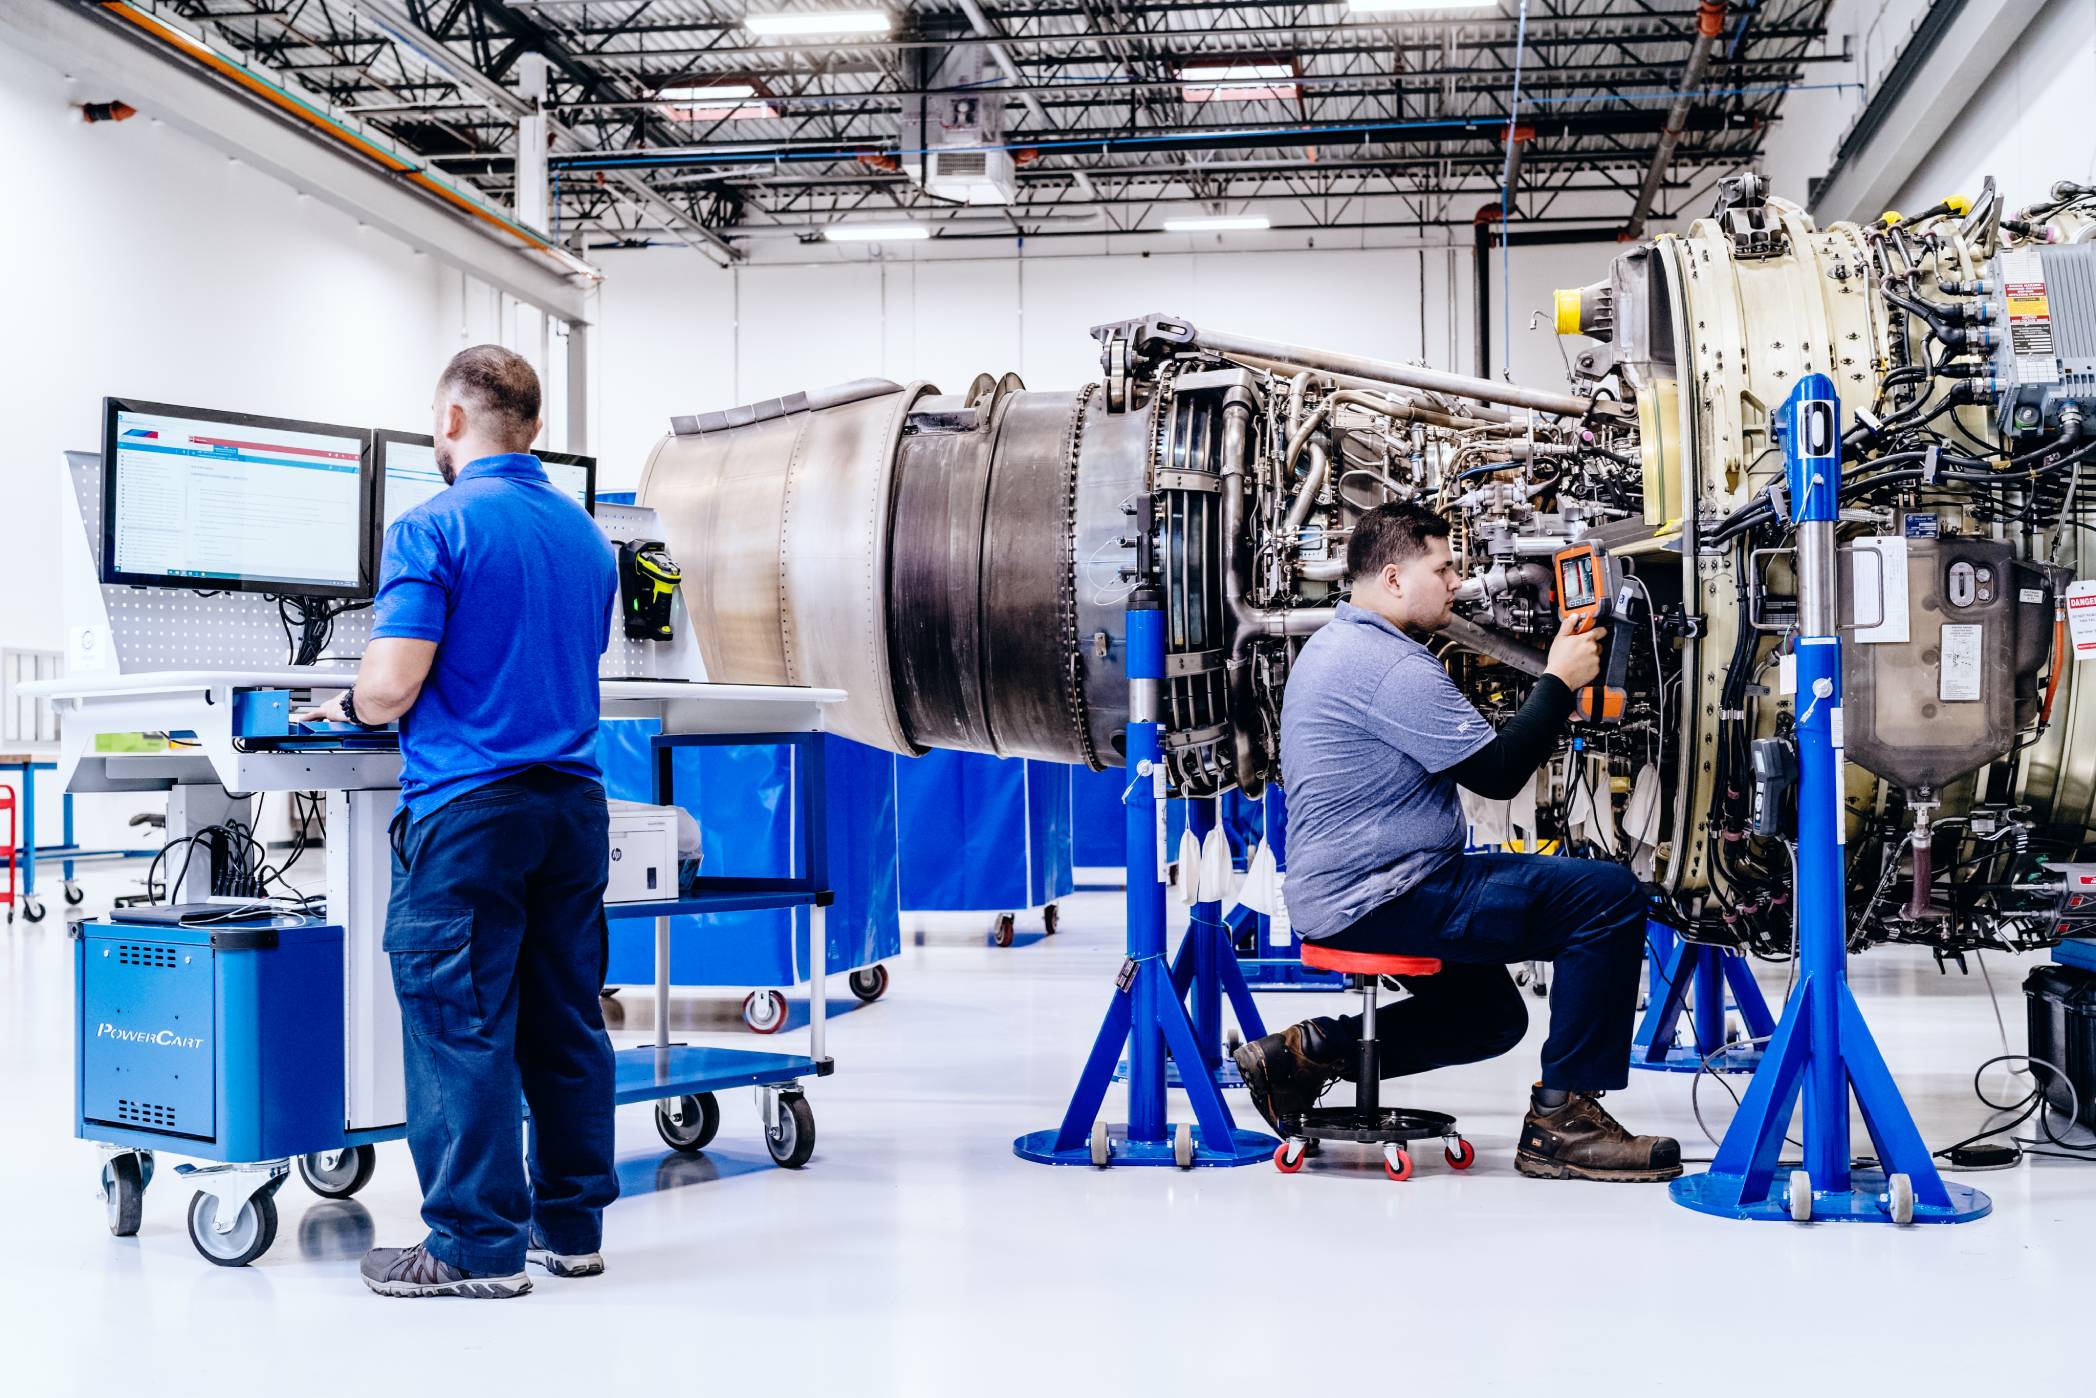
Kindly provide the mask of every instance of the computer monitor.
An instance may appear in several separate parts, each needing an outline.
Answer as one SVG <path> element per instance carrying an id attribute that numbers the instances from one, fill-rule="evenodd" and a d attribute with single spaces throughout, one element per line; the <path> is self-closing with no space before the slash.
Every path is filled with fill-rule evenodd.
<path id="1" fill-rule="evenodd" d="M 375 434 L 375 452 L 381 492 L 381 535 L 403 513 L 440 492 L 447 486 L 437 465 L 431 436 L 380 429 Z M 541 449 L 532 453 L 540 459 L 552 483 L 593 514 L 595 458 Z"/>
<path id="2" fill-rule="evenodd" d="M 356 598 L 370 596 L 377 552 L 373 524 L 376 491 L 369 429 L 108 397 L 104 400 L 102 578 L 105 583 L 212 591 L 240 591 L 315 598 Z"/>

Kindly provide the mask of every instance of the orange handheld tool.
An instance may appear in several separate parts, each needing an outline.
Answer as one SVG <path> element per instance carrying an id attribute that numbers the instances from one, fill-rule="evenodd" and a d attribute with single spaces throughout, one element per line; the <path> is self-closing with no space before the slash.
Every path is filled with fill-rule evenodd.
<path id="1" fill-rule="evenodd" d="M 1616 598 L 1620 581 L 1615 561 L 1598 545 L 1583 542 L 1555 554 L 1559 616 L 1572 621 L 1575 634 L 1609 623 L 1617 611 Z M 1623 718 L 1626 696 L 1627 651 L 1612 634 L 1602 640 L 1602 676 L 1576 694 L 1575 717 L 1589 723 L 1617 723 Z"/>

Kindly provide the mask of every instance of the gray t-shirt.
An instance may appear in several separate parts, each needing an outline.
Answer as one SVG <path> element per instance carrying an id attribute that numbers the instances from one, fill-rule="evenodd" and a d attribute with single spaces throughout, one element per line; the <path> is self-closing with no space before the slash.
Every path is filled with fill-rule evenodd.
<path id="1" fill-rule="evenodd" d="M 1341 932 L 1373 909 L 1409 889 L 1465 846 L 1466 824 L 1455 781 L 1446 771 L 1489 744 L 1495 733 L 1425 647 L 1373 612 L 1341 602 L 1333 620 L 1307 642 L 1288 676 L 1282 718 L 1281 757 L 1289 824 L 1285 901 L 1296 935 L 1312 940 Z"/>

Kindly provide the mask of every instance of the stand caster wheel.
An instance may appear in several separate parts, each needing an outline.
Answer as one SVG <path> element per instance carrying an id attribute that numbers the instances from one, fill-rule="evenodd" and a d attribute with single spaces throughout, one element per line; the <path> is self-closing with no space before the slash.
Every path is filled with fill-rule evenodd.
<path id="1" fill-rule="evenodd" d="M 787 1002 L 783 994 L 776 990 L 755 991 L 746 996 L 741 1008 L 742 1018 L 752 1031 L 761 1034 L 774 1034 L 785 1028 L 788 1020 Z"/>
<path id="2" fill-rule="evenodd" d="M 109 1230 L 116 1237 L 133 1237 L 140 1228 L 145 1177 L 136 1154 L 128 1153 L 111 1157 L 102 1167 L 101 1179 Z"/>
<path id="3" fill-rule="evenodd" d="M 1196 1152 L 1194 1133 L 1190 1124 L 1180 1123 L 1175 1130 L 1173 1141 L 1173 1158 L 1175 1166 L 1183 1170 L 1192 1168 Z"/>
<path id="4" fill-rule="evenodd" d="M 1283 1141 L 1276 1149 L 1273 1158 L 1276 1167 L 1281 1173 L 1290 1174 L 1298 1173 L 1304 1168 L 1308 1155 L 1305 1143 L 1297 1140 Z"/>
<path id="5" fill-rule="evenodd" d="M 1903 1173 L 1895 1173 L 1888 1178 L 1888 1200 L 1891 1219 L 1897 1225 L 1910 1225 L 1914 1218 L 1915 1194 L 1911 1178 Z"/>
<path id="6" fill-rule="evenodd" d="M 1408 1151 L 1398 1145 L 1387 1145 L 1384 1150 L 1384 1163 L 1386 1174 L 1394 1181 L 1402 1182 L 1409 1179 L 1413 1172 L 1413 1161 Z"/>
<path id="7" fill-rule="evenodd" d="M 79 906 L 84 900 L 85 894 L 81 886 L 76 881 L 68 880 L 63 883 L 63 895 L 65 903 L 70 906 Z"/>
<path id="8" fill-rule="evenodd" d="M 815 1124 L 812 1109 L 803 1096 L 782 1094 L 778 1099 L 776 1120 L 766 1133 L 766 1146 L 775 1163 L 785 1168 L 798 1169 L 805 1165 L 811 1157 L 815 1142 Z"/>
<path id="9" fill-rule="evenodd" d="M 214 1226 L 220 1201 L 211 1194 L 201 1190 L 193 1196 L 188 1213 L 188 1232 L 195 1249 L 213 1264 L 229 1267 L 245 1266 L 264 1254 L 273 1243 L 278 1228 L 278 1216 L 272 1189 L 264 1188 L 243 1203 L 231 1229 L 221 1234 Z"/>
<path id="10" fill-rule="evenodd" d="M 863 1002 L 870 1003 L 880 998 L 889 985 L 889 974 L 884 966 L 876 965 L 851 972 L 847 982 L 853 995 Z"/>
<path id="11" fill-rule="evenodd" d="M 1454 1139 L 1453 1144 L 1444 1147 L 1444 1158 L 1450 1167 L 1457 1170 L 1468 1170 L 1475 1162 L 1477 1157 L 1474 1147 L 1465 1139 L 1459 1136 Z"/>
<path id="12" fill-rule="evenodd" d="M 25 921 L 32 924 L 41 922 L 46 917 L 46 909 L 40 901 L 28 899 L 23 899 L 21 906 L 21 912 Z"/>
<path id="13" fill-rule="evenodd" d="M 1102 1120 L 1094 1123 L 1090 1138 L 1090 1161 L 1095 1167 L 1106 1168 L 1110 1163 L 1111 1156 L 1109 1131 L 1106 1123 Z"/>
<path id="14" fill-rule="evenodd" d="M 306 1186 L 322 1198 L 345 1199 L 353 1196 L 368 1184 L 375 1170 L 376 1158 L 375 1146 L 365 1145 L 341 1150 L 309 1153 L 298 1158 L 297 1169 Z"/>
<path id="15" fill-rule="evenodd" d="M 1788 1188 L 1788 1199 L 1790 1214 L 1793 1220 L 1800 1223 L 1810 1223 L 1813 1213 L 1813 1198 L 1810 1177 L 1804 1170 L 1795 1170 L 1789 1175 Z"/>
<path id="16" fill-rule="evenodd" d="M 672 1149 L 687 1154 L 697 1154 L 715 1137 L 720 1123 L 720 1111 L 717 1099 L 712 1092 L 677 1098 L 674 1105 L 669 1101 L 657 1102 L 655 1109 L 655 1125 L 661 1140 Z"/>
<path id="17" fill-rule="evenodd" d="M 1015 916 L 1010 913 L 1000 914 L 993 925 L 991 940 L 994 945 L 1000 948 L 1008 948 L 1014 944 L 1016 935 Z"/>
<path id="18" fill-rule="evenodd" d="M 1058 931 L 1059 915 L 1058 907 L 1051 902 L 1043 908 L 1043 915 L 1044 935 L 1053 936 Z"/>
<path id="19" fill-rule="evenodd" d="M 1224 1052 L 1233 1056 L 1237 1049 L 1241 1048 L 1245 1041 L 1240 1031 L 1234 1027 L 1226 1031 L 1224 1042 Z"/>

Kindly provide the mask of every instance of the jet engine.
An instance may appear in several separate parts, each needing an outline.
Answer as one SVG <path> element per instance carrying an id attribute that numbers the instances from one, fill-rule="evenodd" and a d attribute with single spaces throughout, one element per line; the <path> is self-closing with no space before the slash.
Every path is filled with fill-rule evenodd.
<path id="1" fill-rule="evenodd" d="M 983 374 L 961 394 L 873 379 L 675 421 L 646 466 L 640 499 L 661 513 L 711 679 L 841 686 L 851 694 L 836 731 L 902 753 L 951 748 L 1117 767 L 1127 712 L 1123 609 L 1142 565 L 1166 597 L 1166 764 L 1172 793 L 1192 798 L 1279 781 L 1277 725 L 1292 658 L 1345 594 L 1344 547 L 1361 512 L 1387 500 L 1421 500 L 1448 516 L 1465 578 L 1455 622 L 1434 641 L 1457 682 L 1488 715 L 1518 708 L 1567 609 L 1606 605 L 1611 620 L 1609 681 L 1513 817 L 1509 838 L 1631 862 L 1686 936 L 1786 956 L 1790 939 L 1784 786 L 1794 706 L 1783 682 L 1797 615 L 1775 408 L 1804 375 L 1827 374 L 1841 398 L 1849 835 L 1854 941 L 2028 947 L 2078 929 L 2082 900 L 2069 890 L 2096 808 L 2096 746 L 2071 741 L 2096 718 L 2096 692 L 2072 685 L 2066 612 L 2084 565 L 2082 472 L 2096 442 L 2096 187 L 2060 184 L 2045 201 L 2011 214 L 1990 183 L 1978 200 L 1822 229 L 1748 172 L 1723 181 L 1712 216 L 1617 254 L 1604 279 L 1557 295 L 1557 329 L 1572 340 L 1568 387 L 1527 387 L 1230 333 L 1162 314 L 1096 327 L 1101 378 L 1076 390 L 1041 392 Z"/>

